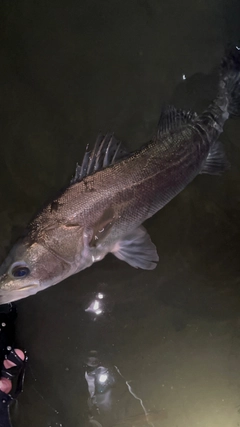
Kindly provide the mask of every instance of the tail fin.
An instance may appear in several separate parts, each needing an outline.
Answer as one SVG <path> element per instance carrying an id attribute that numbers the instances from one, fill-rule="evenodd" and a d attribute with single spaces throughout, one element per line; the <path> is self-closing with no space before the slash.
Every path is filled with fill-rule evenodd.
<path id="1" fill-rule="evenodd" d="M 235 48 L 228 48 L 222 61 L 220 72 L 220 90 L 227 91 L 228 105 L 227 110 L 230 115 L 236 116 L 240 115 L 240 48 L 236 46 Z"/>

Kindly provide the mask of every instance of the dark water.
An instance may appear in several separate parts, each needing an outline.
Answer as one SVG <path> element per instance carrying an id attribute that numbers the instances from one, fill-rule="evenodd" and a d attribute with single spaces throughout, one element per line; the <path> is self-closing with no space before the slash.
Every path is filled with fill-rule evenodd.
<path id="1" fill-rule="evenodd" d="M 39 294 L 19 302 L 18 336 L 20 345 L 28 350 L 30 359 L 24 391 L 13 411 L 13 426 L 58 427 L 112 426 L 217 427 L 240 426 L 240 286 L 239 282 L 240 202 L 240 120 L 229 120 L 221 137 L 233 169 L 222 177 L 200 176 L 181 194 L 146 224 L 159 252 L 160 261 L 156 270 L 152 272 L 135 270 L 111 256 L 90 268 Z M 154 0 L 110 1 L 80 0 L 41 2 L 21 0 L 15 3 L 6 1 L 1 2 L 1 145 L 0 168 L 1 183 L 0 202 L 0 260 L 44 201 L 70 181 L 76 162 L 81 160 L 86 144 L 93 142 L 99 131 L 112 131 L 133 150 L 149 139 L 154 131 L 163 102 L 170 102 L 179 107 L 201 110 L 215 94 L 216 70 L 226 43 L 239 40 L 239 0 L 160 1 Z M 86 369 L 89 352 L 95 350 L 103 368 L 106 368 L 90 405 Z M 95 315 L 86 309 L 95 302 L 97 293 L 102 293 L 103 312 Z M 89 409 L 96 421 L 89 425 Z"/>

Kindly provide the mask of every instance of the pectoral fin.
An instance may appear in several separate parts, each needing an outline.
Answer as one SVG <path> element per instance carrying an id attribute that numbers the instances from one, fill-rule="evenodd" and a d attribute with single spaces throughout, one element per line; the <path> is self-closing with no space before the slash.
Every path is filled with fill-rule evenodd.
<path id="1" fill-rule="evenodd" d="M 155 246 L 152 242 L 149 235 L 144 227 L 139 227 L 129 234 L 125 236 L 122 240 L 117 243 L 113 249 L 112 252 L 116 257 L 126 262 L 135 268 L 139 268 L 143 269 L 150 270 L 155 268 L 159 259 Z"/>

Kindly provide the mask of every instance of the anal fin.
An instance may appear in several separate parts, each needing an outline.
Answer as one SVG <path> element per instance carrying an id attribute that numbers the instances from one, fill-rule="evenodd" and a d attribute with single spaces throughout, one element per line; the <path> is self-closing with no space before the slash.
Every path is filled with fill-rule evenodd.
<path id="1" fill-rule="evenodd" d="M 222 145 L 218 140 L 212 147 L 209 153 L 203 168 L 200 173 L 202 174 L 205 173 L 215 175 L 220 175 L 224 172 L 230 168 L 230 164 L 227 159 Z"/>
<path id="2" fill-rule="evenodd" d="M 145 228 L 141 226 L 132 232 L 127 235 L 120 241 L 116 244 L 112 251 L 113 254 L 118 258 L 126 262 L 132 266 L 136 268 L 151 270 L 155 268 L 159 259 L 155 245 L 152 242 L 149 235 L 145 229 Z"/>

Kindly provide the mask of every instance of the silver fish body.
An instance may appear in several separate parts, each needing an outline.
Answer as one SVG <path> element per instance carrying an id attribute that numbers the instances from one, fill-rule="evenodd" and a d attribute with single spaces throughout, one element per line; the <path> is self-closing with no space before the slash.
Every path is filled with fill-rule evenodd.
<path id="1" fill-rule="evenodd" d="M 80 234 L 89 233 L 88 240 L 95 239 L 96 247 L 98 243 L 111 247 L 123 236 L 135 229 L 164 206 L 175 196 L 187 186 L 202 169 L 209 151 L 209 143 L 193 128 L 187 126 L 177 133 L 163 137 L 160 144 L 158 139 L 148 144 L 137 152 L 111 166 L 97 172 L 70 186 L 55 202 L 55 209 L 50 203 L 31 225 L 33 240 L 44 242 L 44 246 L 51 247 L 55 251 L 57 247 L 53 237 L 57 231 L 59 243 L 59 231 L 62 230 L 63 239 L 69 240 Z M 68 257 L 73 258 L 77 251 L 71 247 L 72 254 L 68 253 Z M 60 238 L 61 243 L 57 253 L 61 250 L 63 242 Z"/>
<path id="2" fill-rule="evenodd" d="M 71 184 L 64 192 L 41 211 L 29 226 L 26 236 L 15 245 L 1 267 L 0 288 L 0 303 L 5 303 L 26 297 L 61 281 L 67 277 L 80 271 L 105 257 L 107 253 L 112 253 L 136 268 L 150 269 L 155 268 L 158 258 L 157 251 L 148 234 L 141 224 L 163 207 L 180 192 L 200 173 L 221 174 L 228 165 L 218 138 L 229 115 L 238 112 L 240 89 L 240 52 L 233 52 L 223 60 L 218 95 L 216 99 L 202 115 L 198 116 L 194 113 L 181 111 L 171 107 L 164 110 L 160 118 L 157 134 L 150 142 L 134 153 L 127 154 L 113 136 L 99 137 L 93 150 L 86 153 L 81 167 L 77 167 L 75 176 Z"/>

